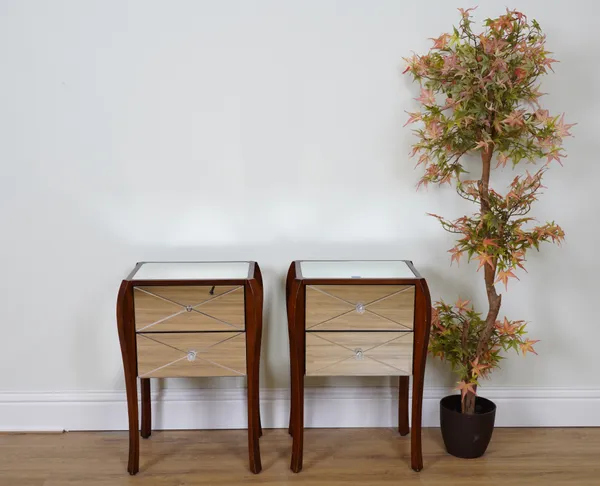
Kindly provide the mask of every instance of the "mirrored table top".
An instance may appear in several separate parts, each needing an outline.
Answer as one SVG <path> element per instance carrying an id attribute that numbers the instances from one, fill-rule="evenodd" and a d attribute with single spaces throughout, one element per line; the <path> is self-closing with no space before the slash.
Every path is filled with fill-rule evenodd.
<path id="1" fill-rule="evenodd" d="M 418 278 L 406 261 L 400 260 L 379 260 L 375 261 L 363 260 L 352 260 L 348 261 L 299 261 L 300 277 L 308 279 L 392 279 Z"/>
<path id="2" fill-rule="evenodd" d="M 246 279 L 250 277 L 251 266 L 252 262 L 233 262 L 142 262 L 135 272 L 129 276 L 129 280 L 233 280 Z"/>

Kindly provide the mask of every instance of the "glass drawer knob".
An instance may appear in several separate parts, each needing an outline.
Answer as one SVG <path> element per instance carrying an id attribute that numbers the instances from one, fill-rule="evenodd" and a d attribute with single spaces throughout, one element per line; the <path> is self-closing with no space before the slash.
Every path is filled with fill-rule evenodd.
<path id="1" fill-rule="evenodd" d="M 365 305 L 362 303 L 357 303 L 355 309 L 358 314 L 363 314 L 365 311 Z"/>
<path id="2" fill-rule="evenodd" d="M 364 356 L 364 353 L 362 349 L 359 348 L 355 350 L 355 359 L 359 360 L 363 360 Z"/>
<path id="3" fill-rule="evenodd" d="M 185 305 L 185 310 L 188 312 L 192 312 L 193 308 L 191 305 L 187 305 L 186 307 Z"/>
<path id="4" fill-rule="evenodd" d="M 187 354 L 187 360 L 191 362 L 196 360 L 197 352 L 193 350 L 189 350 Z"/>

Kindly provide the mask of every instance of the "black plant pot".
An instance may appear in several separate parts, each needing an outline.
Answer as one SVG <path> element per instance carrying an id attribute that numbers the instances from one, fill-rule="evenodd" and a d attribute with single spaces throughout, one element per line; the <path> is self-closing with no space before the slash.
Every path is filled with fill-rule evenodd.
<path id="1" fill-rule="evenodd" d="M 461 413 L 461 395 L 452 395 L 444 398 L 440 401 L 440 421 L 443 440 L 448 453 L 461 458 L 474 458 L 481 457 L 485 452 L 491 439 L 494 427 L 496 406 L 492 401 L 481 397 L 476 397 L 475 408 L 475 414 L 469 415 Z"/>

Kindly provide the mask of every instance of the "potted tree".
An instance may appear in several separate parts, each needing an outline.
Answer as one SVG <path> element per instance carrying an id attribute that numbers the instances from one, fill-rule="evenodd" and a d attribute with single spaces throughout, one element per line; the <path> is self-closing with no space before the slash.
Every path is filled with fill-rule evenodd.
<path id="1" fill-rule="evenodd" d="M 536 342 L 526 336 L 526 322 L 500 317 L 502 297 L 499 286 L 508 284 L 524 266 L 526 252 L 544 242 L 560 243 L 564 238 L 564 231 L 554 222 L 537 224 L 527 215 L 542 189 L 542 179 L 551 162 L 565 158 L 562 143 L 572 125 L 565 123 L 564 116 L 552 116 L 540 106 L 539 77 L 547 73 L 555 62 L 545 47 L 545 37 L 538 23 L 513 9 L 496 18 L 485 20 L 482 32 L 476 33 L 472 30 L 471 9 L 459 9 L 461 15 L 459 26 L 435 39 L 429 52 L 406 59 L 408 66 L 405 71 L 420 83 L 420 111 L 411 113 L 407 124 L 421 123 L 414 131 L 417 137 L 412 153 L 425 170 L 418 186 L 454 184 L 458 195 L 476 205 L 476 213 L 451 220 L 435 215 L 445 230 L 460 236 L 451 250 L 451 262 L 459 263 L 463 256 L 478 262 L 477 271 L 482 271 L 488 307 L 479 313 L 466 299 L 450 304 L 440 301 L 434 304 L 430 352 L 448 362 L 459 377 L 458 387 L 462 393 L 441 399 L 441 423 L 444 442 L 449 453 L 461 457 L 480 457 L 485 451 L 492 434 L 496 406 L 490 401 L 476 395 L 480 380 L 487 377 L 502 359 L 501 352 L 511 350 L 535 353 L 533 346 Z M 489 183 L 492 172 L 511 163 L 514 168 L 524 162 L 533 163 L 541 160 L 544 164 L 533 173 L 528 171 L 515 177 L 503 194 Z M 465 166 L 465 157 L 474 154 L 481 165 L 477 170 L 477 179 L 470 178 Z"/>

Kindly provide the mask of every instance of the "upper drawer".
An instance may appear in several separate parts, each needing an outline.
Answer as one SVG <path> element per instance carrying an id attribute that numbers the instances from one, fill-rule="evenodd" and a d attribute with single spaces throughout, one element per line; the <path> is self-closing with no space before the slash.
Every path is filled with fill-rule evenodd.
<path id="1" fill-rule="evenodd" d="M 134 310 L 136 330 L 145 332 L 184 331 L 225 331 L 244 330 L 245 324 L 244 299 L 244 286 L 146 286 L 144 287 L 134 287 Z"/>
<path id="2" fill-rule="evenodd" d="M 377 330 L 387 331 L 394 330 L 413 330 L 414 323 L 415 287 L 411 285 L 320 285 L 306 287 L 306 330 L 314 331 Z"/>

